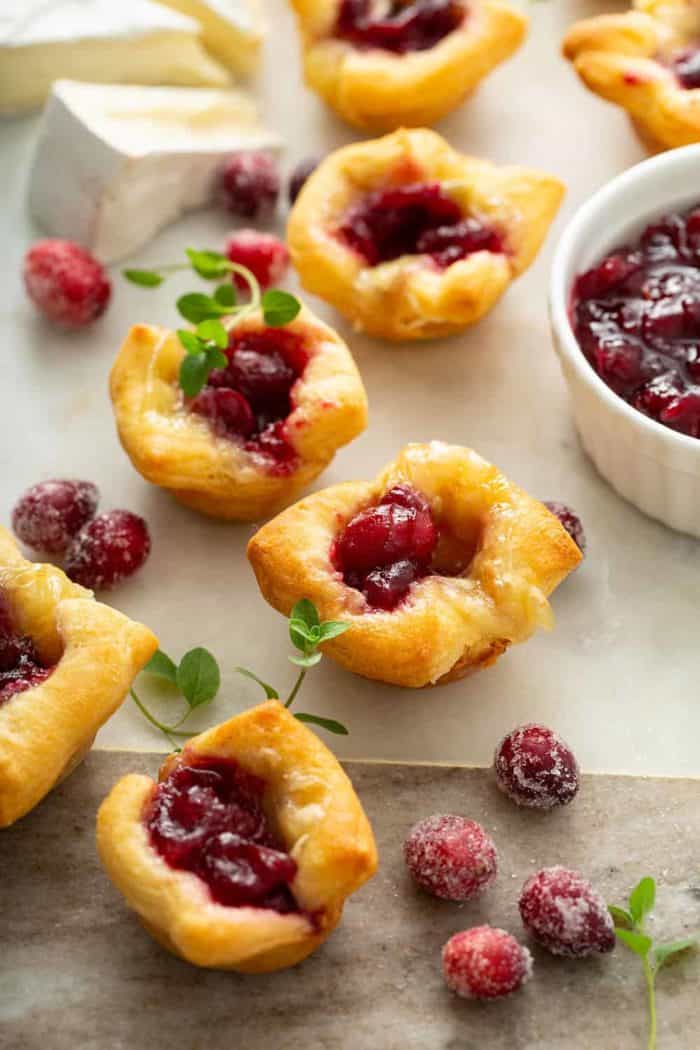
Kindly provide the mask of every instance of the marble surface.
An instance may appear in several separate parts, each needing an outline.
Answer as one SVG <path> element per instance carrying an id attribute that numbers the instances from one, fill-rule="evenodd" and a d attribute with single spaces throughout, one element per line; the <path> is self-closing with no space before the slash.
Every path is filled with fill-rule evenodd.
<path id="1" fill-rule="evenodd" d="M 643 156 L 621 112 L 586 93 L 558 53 L 558 40 L 571 21 L 612 6 L 591 0 L 555 0 L 528 6 L 533 30 L 521 53 L 491 76 L 471 102 L 439 127 L 456 147 L 503 162 L 527 163 L 554 172 L 568 184 L 567 200 L 538 261 L 485 321 L 450 341 L 417 347 L 390 347 L 356 335 L 338 321 L 356 356 L 369 392 L 371 423 L 367 432 L 339 455 L 317 485 L 373 476 L 406 441 L 438 438 L 472 446 L 534 495 L 570 501 L 582 515 L 590 542 L 587 563 L 553 596 L 557 628 L 508 654 L 496 667 L 467 681 L 422 694 L 385 687 L 348 675 L 328 662 L 315 671 L 306 688 L 303 707 L 347 722 L 351 735 L 333 744 L 343 756 L 486 764 L 499 736 L 518 722 L 535 719 L 551 723 L 571 741 L 585 769 L 676 775 L 700 775 L 700 710 L 695 693 L 700 565 L 698 543 L 669 531 L 622 502 L 596 474 L 579 446 L 547 326 L 546 287 L 553 246 L 574 209 L 605 181 Z M 177 655 L 196 643 L 211 647 L 225 667 L 221 696 L 200 723 L 238 711 L 258 698 L 254 685 L 235 676 L 234 665 L 244 664 L 283 689 L 291 677 L 284 623 L 261 599 L 243 553 L 252 527 L 213 523 L 175 504 L 168 496 L 141 481 L 118 446 L 107 396 L 107 373 L 130 323 L 140 321 L 175 324 L 174 299 L 188 286 L 186 277 L 149 292 L 125 285 L 116 272 L 114 301 L 104 320 L 76 337 L 56 333 L 35 316 L 22 291 L 19 275 L 23 251 L 38 234 L 27 217 L 24 198 L 37 121 L 30 119 L 0 126 L 0 229 L 3 279 L 0 306 L 3 375 L 0 390 L 0 521 L 7 524 L 14 499 L 30 482 L 57 475 L 85 476 L 100 483 L 104 508 L 123 505 L 146 515 L 153 533 L 154 551 L 146 570 L 108 600 L 155 629 L 165 649 Z M 262 89 L 268 121 L 288 140 L 287 162 L 350 141 L 355 137 L 302 88 L 291 15 L 280 0 L 270 0 L 270 31 Z M 132 262 L 145 265 L 173 260 L 185 246 L 220 247 L 229 221 L 214 211 L 193 216 L 165 232 Z M 162 743 L 128 703 L 99 735 L 101 744 L 157 749 Z M 332 312 L 314 301 L 321 315 L 333 320 Z"/>
<path id="2" fill-rule="evenodd" d="M 587 777 L 574 804 L 550 815 L 521 811 L 500 794 L 487 771 L 354 763 L 347 767 L 374 827 L 381 859 L 378 874 L 349 901 L 341 925 L 318 952 L 293 970 L 261 977 L 201 971 L 170 956 L 146 934 L 107 879 L 98 862 L 94 839 L 94 811 L 119 775 L 132 771 L 156 773 L 159 756 L 94 751 L 86 763 L 23 821 L 1 833 L 0 867 L 3 963 L 0 969 L 0 1042 L 4 1050 L 122 1050 L 147 1047 L 175 1050 L 272 1050 L 377 1050 L 642 1050 L 646 1045 L 645 1001 L 639 961 L 620 946 L 609 956 L 563 962 L 534 947 L 534 977 L 518 994 L 501 1003 L 477 1004 L 460 1001 L 445 989 L 440 972 L 440 947 L 457 930 L 486 922 L 506 928 L 523 941 L 516 901 L 523 881 L 539 867 L 560 862 L 585 872 L 609 902 L 622 903 L 641 875 L 654 874 L 660 883 L 652 934 L 662 941 L 688 935 L 700 928 L 700 897 L 696 846 L 700 833 L 700 785 L 697 781 Z M 461 906 L 430 898 L 412 885 L 403 865 L 401 845 L 411 822 L 438 810 L 476 816 L 493 836 L 499 849 L 499 879 L 480 900 Z M 688 955 L 658 977 L 659 1050 L 696 1050 L 700 956 Z"/>

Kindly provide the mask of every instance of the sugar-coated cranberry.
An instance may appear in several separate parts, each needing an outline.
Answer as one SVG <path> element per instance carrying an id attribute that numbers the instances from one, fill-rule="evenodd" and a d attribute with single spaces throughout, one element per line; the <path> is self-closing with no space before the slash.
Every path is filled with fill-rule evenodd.
<path id="1" fill-rule="evenodd" d="M 221 175 L 222 197 L 229 212 L 241 218 L 253 219 L 266 217 L 274 211 L 280 188 L 280 178 L 277 163 L 270 154 L 262 152 L 241 152 L 230 158 Z"/>
<path id="2" fill-rule="evenodd" d="M 585 533 L 581 522 L 578 516 L 568 505 L 558 501 L 544 501 L 544 504 L 548 509 L 560 522 L 571 538 L 579 548 L 582 553 L 585 553 L 587 544 Z"/>
<path id="3" fill-rule="evenodd" d="M 298 163 L 289 176 L 288 189 L 288 196 L 290 204 L 294 204 L 306 181 L 319 165 L 321 158 L 317 156 L 305 158 Z"/>
<path id="4" fill-rule="evenodd" d="M 79 328 L 88 325 L 104 313 L 111 297 L 111 283 L 103 266 L 88 252 L 73 242 L 57 239 L 48 239 L 36 243 L 27 252 L 24 262 L 24 282 L 29 297 L 42 314 L 56 324 L 70 328 Z"/>
<path id="5" fill-rule="evenodd" d="M 482 893 L 495 880 L 497 872 L 497 852 L 494 843 L 480 824 L 457 815 L 433 815 L 421 821 L 412 828 L 404 844 L 404 857 L 410 873 L 421 888 L 439 898 L 455 901 L 467 901 Z"/>
<path id="6" fill-rule="evenodd" d="M 285 274 L 289 264 L 289 253 L 284 243 L 274 235 L 250 229 L 242 229 L 231 234 L 226 243 L 225 252 L 230 261 L 243 266 L 250 270 L 264 290 L 281 281 Z M 235 283 L 242 290 L 248 290 L 248 284 L 242 276 L 234 274 Z"/>
<path id="7" fill-rule="evenodd" d="M 87 522 L 95 516 L 99 498 L 99 490 L 92 482 L 62 479 L 45 481 L 32 486 L 20 498 L 12 511 L 12 527 L 18 538 L 29 547 L 42 552 L 59 555 L 64 553 L 73 538 Z"/>
<path id="8" fill-rule="evenodd" d="M 502 739 L 495 752 L 494 765 L 498 787 L 519 805 L 534 808 L 547 809 L 567 804 L 572 801 L 579 789 L 579 771 L 577 762 L 571 750 L 558 735 L 544 725 L 527 724 L 514 729 Z"/>
<path id="9" fill-rule="evenodd" d="M 430 49 L 451 32 L 461 25 L 465 17 L 465 7 L 456 0 L 394 0 L 380 7 L 367 0 L 342 0 L 335 29 L 335 36 L 351 41 L 357 47 L 382 49 L 400 54 Z"/>
<path id="10" fill-rule="evenodd" d="M 460 996 L 467 999 L 489 1000 L 504 997 L 518 990 L 532 975 L 532 958 L 530 952 L 504 930 L 487 926 L 480 926 L 457 933 L 443 946 L 442 961 L 444 979 L 449 988 Z"/>
<path id="11" fill-rule="evenodd" d="M 215 432 L 223 436 L 249 436 L 255 429 L 255 418 L 250 405 L 242 394 L 233 389 L 213 387 L 206 387 L 191 401 L 190 410 L 207 418 Z"/>
<path id="12" fill-rule="evenodd" d="M 10 607 L 4 596 L 0 592 L 0 706 L 13 696 L 35 686 L 40 684 L 48 678 L 54 668 L 44 664 L 40 659 L 31 638 L 19 635 L 14 631 Z"/>
<path id="13" fill-rule="evenodd" d="M 524 885 L 519 900 L 519 909 L 524 926 L 536 941 L 555 955 L 579 957 L 612 951 L 615 945 L 615 938 L 613 922 L 604 900 L 585 878 L 578 873 L 559 866 L 543 869 L 530 877 Z"/>
<path id="14" fill-rule="evenodd" d="M 108 590 L 131 576 L 143 566 L 150 553 L 151 542 L 148 528 L 143 518 L 129 511 L 114 510 L 95 517 L 77 535 L 66 552 L 65 571 L 70 578 L 81 585 L 94 590 Z"/>

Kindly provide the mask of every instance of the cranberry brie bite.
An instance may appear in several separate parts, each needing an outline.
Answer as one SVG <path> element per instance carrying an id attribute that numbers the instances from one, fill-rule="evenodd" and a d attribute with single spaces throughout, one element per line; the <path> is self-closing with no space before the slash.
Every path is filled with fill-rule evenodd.
<path id="1" fill-rule="evenodd" d="M 345 899 L 373 875 L 378 860 L 372 830 L 347 776 L 326 746 L 277 701 L 267 701 L 188 741 L 181 753 L 170 756 L 161 769 L 158 784 L 143 774 L 122 777 L 99 809 L 97 828 L 99 852 L 108 874 L 149 931 L 163 946 L 195 965 L 253 973 L 273 971 L 294 965 L 314 951 L 339 923 Z"/>

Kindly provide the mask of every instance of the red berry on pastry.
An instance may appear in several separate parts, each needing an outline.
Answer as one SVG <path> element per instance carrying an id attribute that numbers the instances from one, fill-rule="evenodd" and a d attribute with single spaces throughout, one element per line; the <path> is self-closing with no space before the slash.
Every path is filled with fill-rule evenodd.
<path id="1" fill-rule="evenodd" d="M 485 1000 L 500 998 L 517 990 L 530 979 L 532 971 L 532 958 L 528 949 L 522 946 L 506 931 L 488 926 L 481 926 L 456 933 L 444 946 L 442 952 L 443 976 L 449 988 L 463 998 Z"/>
<path id="2" fill-rule="evenodd" d="M 672 68 L 684 89 L 693 89 L 700 88 L 700 49 L 696 48 L 691 48 L 684 51 L 679 55 L 675 57 L 672 63 Z"/>
<path id="3" fill-rule="evenodd" d="M 587 544 L 585 533 L 581 521 L 575 512 L 566 504 L 556 501 L 544 501 L 544 504 L 553 515 L 558 519 L 569 535 L 579 548 L 582 554 L 585 553 Z"/>
<path id="4" fill-rule="evenodd" d="M 459 26 L 465 20 L 466 8 L 456 0 L 410 0 L 406 3 L 390 5 L 388 9 L 377 9 L 371 0 L 342 0 L 335 32 L 335 36 L 351 41 L 357 46 L 365 48 L 375 48 L 399 54 L 430 49 Z"/>
<path id="5" fill-rule="evenodd" d="M 304 184 L 316 168 L 320 162 L 320 157 L 309 157 L 299 162 L 290 175 L 288 185 L 288 197 L 291 205 L 295 202 Z"/>
<path id="6" fill-rule="evenodd" d="M 150 553 L 151 543 L 148 528 L 143 518 L 129 511 L 114 510 L 98 516 L 83 528 L 74 539 L 66 554 L 65 572 L 73 581 L 93 590 L 108 590 L 131 576 L 143 566 Z"/>
<path id="7" fill-rule="evenodd" d="M 17 502 L 12 513 L 12 526 L 15 533 L 22 542 L 34 550 L 56 555 L 63 554 L 76 534 L 95 515 L 99 499 L 98 486 L 86 481 L 61 479 L 42 482 L 30 487 Z"/>
<path id="8" fill-rule="evenodd" d="M 40 659 L 31 638 L 17 634 L 13 628 L 12 618 L 8 604 L 0 592 L 0 706 L 13 696 L 46 680 L 54 668 L 45 666 Z"/>
<path id="9" fill-rule="evenodd" d="M 519 908 L 522 920 L 526 928 L 536 941 L 555 955 L 580 957 L 612 951 L 615 945 L 615 938 L 613 922 L 604 900 L 580 874 L 560 866 L 541 869 L 527 880 L 520 895 Z"/>
<path id="10" fill-rule="evenodd" d="M 206 387 L 190 403 L 190 410 L 207 418 L 214 431 L 221 436 L 242 437 L 250 435 L 255 429 L 255 419 L 250 405 L 244 396 L 235 390 L 226 388 Z"/>
<path id="11" fill-rule="evenodd" d="M 548 809 L 567 804 L 572 801 L 579 789 L 579 774 L 578 765 L 570 748 L 551 730 L 543 725 L 527 724 L 517 728 L 505 736 L 496 749 L 494 765 L 498 786 L 518 805 L 531 808 Z"/>
<path id="12" fill-rule="evenodd" d="M 289 253 L 284 243 L 274 235 L 251 229 L 242 229 L 231 234 L 226 243 L 225 252 L 230 261 L 242 265 L 251 271 L 263 290 L 280 282 L 284 276 L 289 264 Z M 238 274 L 234 274 L 235 283 L 242 290 L 248 289 L 248 282 Z"/>
<path id="13" fill-rule="evenodd" d="M 71 328 L 79 328 L 88 325 L 102 314 L 108 305 L 111 293 L 111 283 L 103 266 L 88 252 L 76 244 L 66 240 L 51 239 L 38 242 L 29 249 L 24 260 L 24 282 L 29 297 L 44 316 L 57 324 Z"/>
<path id="14" fill-rule="evenodd" d="M 480 824 L 457 815 L 433 815 L 421 821 L 412 828 L 404 844 L 404 858 L 410 873 L 421 888 L 434 896 L 453 901 L 467 901 L 481 893 L 495 880 L 497 872 L 497 852 L 494 843 Z"/>
<path id="15" fill-rule="evenodd" d="M 280 188 L 280 179 L 276 161 L 270 154 L 261 152 L 243 152 L 232 156 L 222 173 L 221 184 L 223 201 L 229 212 L 241 218 L 258 219 L 270 215 L 275 209 Z"/>

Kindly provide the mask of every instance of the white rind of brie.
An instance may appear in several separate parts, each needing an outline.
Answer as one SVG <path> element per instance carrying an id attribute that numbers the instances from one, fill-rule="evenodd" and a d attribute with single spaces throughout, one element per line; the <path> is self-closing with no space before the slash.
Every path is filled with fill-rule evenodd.
<path id="1" fill-rule="evenodd" d="M 41 107 L 54 81 L 62 77 L 102 83 L 136 83 L 223 87 L 230 83 L 229 73 L 203 48 L 200 23 L 151 0 L 0 0 L 0 116 L 15 115 Z"/>
<path id="2" fill-rule="evenodd" d="M 29 204 L 33 216 L 49 235 L 77 241 L 106 263 L 121 259 L 147 243 L 157 232 L 184 213 L 211 203 L 215 197 L 217 179 L 228 158 L 237 151 L 252 149 L 280 150 L 280 138 L 261 127 L 254 102 L 245 94 L 232 91 L 88 84 L 70 81 L 56 82 L 44 115 L 29 185 Z"/>
<path id="3" fill-rule="evenodd" d="M 258 67 L 265 27 L 259 0 L 159 0 L 159 2 L 198 21 L 200 25 L 205 46 L 218 60 L 235 73 L 243 75 L 250 75 Z"/>

